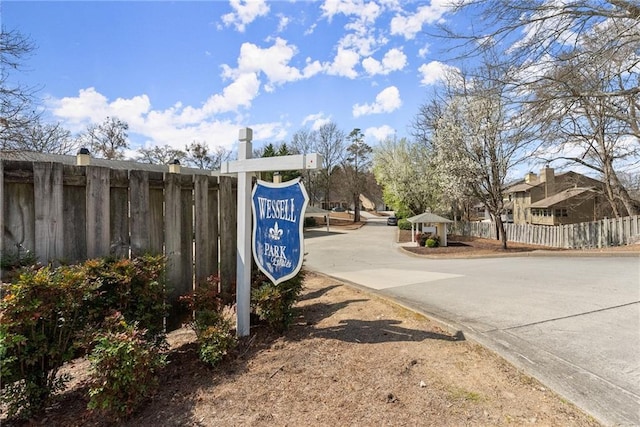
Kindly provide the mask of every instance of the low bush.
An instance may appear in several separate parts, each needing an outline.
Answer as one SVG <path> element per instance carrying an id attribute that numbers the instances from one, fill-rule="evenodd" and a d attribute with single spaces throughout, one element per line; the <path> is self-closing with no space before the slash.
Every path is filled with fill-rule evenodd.
<path id="1" fill-rule="evenodd" d="M 191 295 L 183 296 L 181 299 L 193 313 L 193 321 L 189 324 L 196 334 L 199 356 L 202 361 L 213 366 L 220 362 L 230 349 L 234 347 L 237 343 L 233 330 L 233 322 L 225 310 L 225 304 L 219 293 L 219 278 L 211 275 L 204 283 L 200 284 Z"/>
<path id="2" fill-rule="evenodd" d="M 106 319 L 106 330 L 98 339 L 89 357 L 91 368 L 89 391 L 90 399 L 88 408 L 104 412 L 107 416 L 117 420 L 126 419 L 137 410 L 144 401 L 151 396 L 158 386 L 158 371 L 166 365 L 166 359 L 159 346 L 147 340 L 145 331 L 138 328 L 136 324 L 128 325 L 121 313 L 117 313 L 111 317 Z"/>
<path id="3" fill-rule="evenodd" d="M 159 343 L 164 339 L 164 325 L 163 321 L 168 311 L 168 306 L 166 302 L 168 291 L 165 285 L 164 275 L 166 263 L 166 259 L 162 256 L 147 255 L 131 259 L 106 258 L 89 260 L 82 265 L 88 282 L 91 286 L 93 291 L 90 303 L 91 324 L 100 325 L 103 320 L 115 311 L 120 312 L 126 321 L 130 323 L 137 322 L 140 328 L 147 331 L 148 338 Z"/>
<path id="4" fill-rule="evenodd" d="M 405 218 L 400 218 L 398 221 L 398 228 L 402 230 L 411 230 L 412 228 L 412 224 Z"/>
<path id="5" fill-rule="evenodd" d="M 23 270 L 14 283 L 4 286 L 2 290 L 3 297 L 0 303 L 0 357 L 2 361 L 2 398 L 8 405 L 8 416 L 24 418 L 43 408 L 53 394 L 63 388 L 67 378 L 57 376 L 58 372 L 63 363 L 73 358 L 76 333 L 83 328 L 86 319 L 84 302 L 90 293 L 80 267 L 62 267 L 55 269 L 45 267 L 38 269 L 34 268 Z"/>
<path id="6" fill-rule="evenodd" d="M 251 303 L 254 310 L 260 319 L 265 321 L 273 329 L 278 332 L 284 332 L 290 325 L 294 314 L 293 306 L 299 298 L 303 289 L 304 273 L 302 269 L 296 276 L 275 286 L 265 275 L 260 272 L 254 278 L 252 282 Z"/>
<path id="7" fill-rule="evenodd" d="M 67 378 L 58 376 L 59 368 L 82 351 L 87 351 L 97 343 L 102 345 L 104 321 L 114 309 L 121 312 L 123 321 L 133 323 L 139 320 L 140 329 L 136 329 L 136 337 L 141 334 L 158 346 L 164 343 L 163 318 L 166 311 L 166 290 L 163 283 L 164 257 L 142 257 L 131 260 L 104 259 L 87 261 L 81 265 L 22 269 L 11 285 L 3 285 L 0 306 L 0 370 L 3 401 L 8 404 L 8 416 L 25 418 L 42 409 L 50 399 L 51 395 L 62 389 Z"/>
<path id="8" fill-rule="evenodd" d="M 427 247 L 432 248 L 438 247 L 440 244 L 439 239 L 437 236 L 433 236 L 433 237 L 428 238 L 425 243 Z"/>
<path id="9" fill-rule="evenodd" d="M 315 227 L 317 224 L 316 218 L 314 217 L 305 217 L 304 220 L 304 227 Z"/>

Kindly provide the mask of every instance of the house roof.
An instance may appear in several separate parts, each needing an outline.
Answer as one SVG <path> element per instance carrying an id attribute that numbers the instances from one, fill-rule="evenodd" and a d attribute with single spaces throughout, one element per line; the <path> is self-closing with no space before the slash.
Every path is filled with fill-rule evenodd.
<path id="1" fill-rule="evenodd" d="M 508 193 L 522 192 L 527 191 L 539 184 L 541 183 L 538 183 L 534 185 L 523 182 L 521 182 L 516 184 L 505 189 L 505 192 Z"/>
<path id="2" fill-rule="evenodd" d="M 548 208 L 572 198 L 585 193 L 594 191 L 592 188 L 582 187 L 578 187 L 576 188 L 571 188 L 536 202 L 530 205 L 531 208 Z"/>
<path id="3" fill-rule="evenodd" d="M 431 213 L 427 212 L 422 214 L 420 214 L 406 219 L 412 223 L 452 223 L 453 221 Z"/>

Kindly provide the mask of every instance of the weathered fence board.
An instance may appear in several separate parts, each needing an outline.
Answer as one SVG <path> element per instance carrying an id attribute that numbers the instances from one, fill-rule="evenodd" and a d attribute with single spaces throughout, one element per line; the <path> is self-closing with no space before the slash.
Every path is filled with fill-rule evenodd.
<path id="1" fill-rule="evenodd" d="M 96 166 L 86 166 L 86 173 L 87 182 L 86 187 L 86 201 L 87 255 L 90 258 L 95 258 L 109 255 L 110 232 L 109 234 L 110 216 L 110 172 L 108 168 Z"/>
<path id="2" fill-rule="evenodd" d="M 236 240 L 237 230 L 236 223 L 237 219 L 236 200 L 233 191 L 232 179 L 228 177 L 219 177 L 220 205 L 220 250 L 221 254 L 220 263 L 220 275 L 221 291 L 228 296 L 233 292 L 233 287 L 236 277 Z"/>
<path id="3" fill-rule="evenodd" d="M 74 156 L 49 156 L 30 153 L 26 161 L 0 153 L 0 223 L 2 256 L 23 257 L 30 251 L 43 263 L 73 263 L 100 256 L 113 255 L 124 257 L 163 253 L 167 260 L 166 276 L 172 300 L 193 290 L 194 284 L 214 274 L 226 277 L 227 290 L 231 292 L 235 276 L 236 238 L 236 202 L 233 190 L 235 178 L 214 176 L 208 171 L 184 168 L 181 173 L 170 173 L 165 166 L 140 165 L 130 162 L 95 161 L 98 165 L 76 166 Z"/>
<path id="4" fill-rule="evenodd" d="M 125 258 L 129 257 L 130 244 L 129 241 L 129 213 L 128 170 L 110 170 L 110 181 L 111 185 L 110 192 L 110 241 L 109 250 L 110 254 L 120 258 Z"/>
<path id="5" fill-rule="evenodd" d="M 148 171 L 132 170 L 129 177 L 130 205 L 130 244 L 132 256 L 140 256 L 150 251 L 150 235 L 151 223 L 150 218 L 149 175 Z"/>
<path id="6" fill-rule="evenodd" d="M 65 185 L 63 191 L 64 206 L 63 210 L 64 248 L 63 262 L 74 263 L 87 259 L 86 199 L 87 199 L 85 167 L 68 166 L 64 166 Z"/>
<path id="7" fill-rule="evenodd" d="M 592 248 L 600 248 L 632 244 L 640 242 L 640 216 L 630 216 L 583 223 L 549 226 L 526 224 L 505 224 L 505 230 L 509 241 L 552 247 L 575 249 Z M 457 224 L 451 232 L 467 235 L 486 238 L 496 238 L 494 223 L 483 223 L 478 222 Z"/>
<path id="8" fill-rule="evenodd" d="M 64 250 L 63 239 L 63 169 L 61 164 L 55 163 L 38 163 L 33 165 L 33 169 L 35 212 L 35 253 L 39 262 L 45 264 L 51 261 L 56 261 L 61 258 Z"/>
<path id="9" fill-rule="evenodd" d="M 218 220 L 217 203 L 217 181 L 215 177 L 199 176 L 194 176 L 194 203 L 196 215 L 195 220 L 195 246 L 196 250 L 195 275 L 195 281 L 196 285 L 203 282 L 213 271 L 217 271 L 218 256 L 217 249 L 218 243 L 209 236 L 218 236 L 217 224 Z M 207 211 L 206 215 L 200 214 Z"/>

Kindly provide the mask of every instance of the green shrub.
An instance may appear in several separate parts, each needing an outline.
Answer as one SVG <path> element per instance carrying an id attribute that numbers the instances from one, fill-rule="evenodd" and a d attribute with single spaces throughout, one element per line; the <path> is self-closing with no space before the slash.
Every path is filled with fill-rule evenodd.
<path id="1" fill-rule="evenodd" d="M 204 362 L 214 366 L 220 362 L 230 349 L 236 345 L 237 341 L 232 331 L 234 322 L 225 314 L 225 305 L 218 291 L 219 287 L 219 278 L 215 276 L 210 276 L 205 283 L 199 284 L 193 294 L 181 298 L 193 313 L 194 318 L 190 325 L 196 334 L 199 351 L 199 358 Z"/>
<path id="2" fill-rule="evenodd" d="M 91 321 L 93 325 L 99 325 L 104 319 L 115 311 L 120 312 L 128 323 L 137 322 L 140 328 L 147 331 L 148 338 L 160 343 L 164 336 L 164 326 L 163 322 L 168 310 L 168 306 L 166 302 L 168 291 L 165 285 L 164 276 L 166 261 L 163 256 L 156 256 L 147 255 L 131 259 L 102 258 L 85 261 L 83 267 L 88 283 L 92 286 L 93 292 L 90 303 Z"/>
<path id="3" fill-rule="evenodd" d="M 204 362 L 212 366 L 217 365 L 232 348 L 237 344 L 237 340 L 232 331 L 232 323 L 230 319 L 226 318 L 222 318 L 217 324 L 199 330 L 197 337 L 199 349 L 199 358 Z"/>
<path id="4" fill-rule="evenodd" d="M 2 361 L 2 398 L 8 405 L 8 416 L 28 417 L 45 406 L 52 394 L 62 389 L 67 378 L 58 376 L 59 367 L 74 356 L 74 338 L 86 320 L 84 302 L 89 294 L 81 269 L 77 267 L 61 267 L 54 270 L 48 267 L 38 269 L 34 268 L 23 270 L 14 283 L 3 287 L 2 294 L 0 324 L 0 354 Z"/>
<path id="5" fill-rule="evenodd" d="M 432 248 L 438 247 L 439 245 L 439 238 L 435 236 L 427 239 L 425 243 L 427 247 Z"/>
<path id="6" fill-rule="evenodd" d="M 429 238 L 431 234 L 429 233 L 418 232 L 415 236 L 415 239 L 419 246 L 424 247 L 428 238 Z"/>
<path id="7" fill-rule="evenodd" d="M 251 300 L 255 313 L 273 329 L 279 332 L 285 331 L 290 325 L 293 318 L 293 306 L 298 299 L 303 289 L 304 273 L 302 269 L 295 277 L 279 284 L 275 285 L 262 273 L 257 274 L 253 281 L 252 286 Z"/>
<path id="8" fill-rule="evenodd" d="M 44 407 L 52 394 L 62 389 L 67 378 L 57 376 L 63 363 L 73 358 L 81 347 L 85 351 L 92 346 L 96 336 L 100 336 L 103 321 L 114 309 L 122 312 L 125 320 L 131 322 L 139 321 L 148 338 L 159 345 L 164 343 L 163 318 L 166 311 L 166 290 L 163 284 L 164 257 L 142 257 L 131 260 L 108 259 L 87 261 L 81 265 L 22 269 L 12 285 L 3 285 L 2 290 L 0 325 L 0 374 L 2 378 L 2 398 L 8 405 L 9 416 L 27 417 Z"/>
<path id="9" fill-rule="evenodd" d="M 412 225 L 406 218 L 402 218 L 398 220 L 398 228 L 402 230 L 410 230 L 412 229 Z"/>
<path id="10" fill-rule="evenodd" d="M 304 227 L 315 227 L 317 224 L 316 218 L 314 217 L 305 217 L 304 220 Z"/>
<path id="11" fill-rule="evenodd" d="M 158 371 L 166 365 L 166 358 L 160 351 L 160 347 L 148 341 L 144 330 L 138 328 L 136 324 L 131 325 L 127 324 L 122 315 L 118 313 L 106 320 L 106 331 L 98 339 L 89 357 L 91 364 L 91 369 L 89 389 L 90 399 L 88 407 L 103 412 L 108 416 L 117 420 L 126 419 L 137 410 L 146 399 L 150 397 L 157 387 L 158 383 Z"/>

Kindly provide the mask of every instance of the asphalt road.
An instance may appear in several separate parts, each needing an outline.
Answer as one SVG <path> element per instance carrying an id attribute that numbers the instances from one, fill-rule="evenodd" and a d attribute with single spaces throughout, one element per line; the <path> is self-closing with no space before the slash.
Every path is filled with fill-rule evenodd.
<path id="1" fill-rule="evenodd" d="M 397 227 L 389 227 L 382 221 L 369 220 L 365 228 L 341 233 L 327 233 L 325 229 L 308 231 L 305 235 L 305 267 L 370 289 L 443 322 L 496 352 L 596 418 L 607 425 L 640 426 L 640 256 L 567 257 L 557 255 L 462 259 L 431 259 L 409 255 L 399 249 L 395 241 Z"/>

